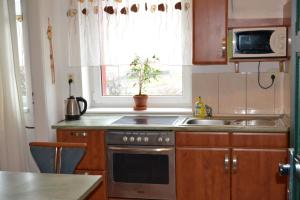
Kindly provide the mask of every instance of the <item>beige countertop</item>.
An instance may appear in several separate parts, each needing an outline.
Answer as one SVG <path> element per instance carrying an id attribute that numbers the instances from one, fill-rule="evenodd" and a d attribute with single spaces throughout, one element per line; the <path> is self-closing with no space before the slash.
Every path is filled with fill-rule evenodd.
<path id="1" fill-rule="evenodd" d="M 192 116 L 179 116 L 178 120 L 172 125 L 133 125 L 113 124 L 113 122 L 121 118 L 123 115 L 119 114 L 119 115 L 98 114 L 96 115 L 88 115 L 82 116 L 80 120 L 72 121 L 62 121 L 52 126 L 52 128 L 57 129 L 87 129 L 118 130 L 162 130 L 185 131 L 192 131 L 223 132 L 289 132 L 289 123 L 285 116 L 279 115 L 243 115 L 220 115 L 215 117 L 219 119 L 270 119 L 268 118 L 276 119 L 276 125 L 272 126 L 267 126 L 259 125 L 261 126 L 249 125 L 211 125 L 207 126 L 191 125 L 183 125 L 183 123 L 186 118 Z"/>
<path id="2" fill-rule="evenodd" d="M 102 180 L 102 176 L 99 175 L 95 176 L 86 175 L 62 174 L 45 174 L 37 173 L 15 172 L 8 172 L 0 171 L 0 199 L 7 200 L 82 200 L 86 198 L 90 192 L 98 186 Z"/>

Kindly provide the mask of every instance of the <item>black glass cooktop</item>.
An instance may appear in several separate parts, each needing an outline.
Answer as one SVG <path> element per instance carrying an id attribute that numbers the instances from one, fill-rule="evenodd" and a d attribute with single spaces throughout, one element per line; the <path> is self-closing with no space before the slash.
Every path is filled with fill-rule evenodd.
<path id="1" fill-rule="evenodd" d="M 178 116 L 124 116 L 114 122 L 113 123 L 113 124 L 132 125 L 172 125 L 175 123 L 178 118 Z"/>

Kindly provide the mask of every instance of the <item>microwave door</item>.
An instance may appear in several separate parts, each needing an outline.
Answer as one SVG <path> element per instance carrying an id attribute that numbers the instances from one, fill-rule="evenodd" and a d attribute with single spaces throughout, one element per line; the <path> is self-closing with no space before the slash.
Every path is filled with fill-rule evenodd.
<path id="1" fill-rule="evenodd" d="M 235 33 L 236 43 L 235 53 L 242 54 L 269 54 L 274 53 L 271 47 L 270 40 L 271 42 L 271 37 L 274 31 L 272 30 L 261 30 L 259 31 L 247 31 L 237 32 Z"/>

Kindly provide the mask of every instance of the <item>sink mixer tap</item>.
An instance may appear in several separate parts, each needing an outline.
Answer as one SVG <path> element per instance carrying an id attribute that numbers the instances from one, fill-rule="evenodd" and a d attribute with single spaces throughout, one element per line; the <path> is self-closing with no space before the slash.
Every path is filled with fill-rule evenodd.
<path id="1" fill-rule="evenodd" d="M 213 111 L 212 107 L 211 107 L 207 105 L 205 105 L 206 113 L 206 117 L 211 118 L 213 113 Z"/>

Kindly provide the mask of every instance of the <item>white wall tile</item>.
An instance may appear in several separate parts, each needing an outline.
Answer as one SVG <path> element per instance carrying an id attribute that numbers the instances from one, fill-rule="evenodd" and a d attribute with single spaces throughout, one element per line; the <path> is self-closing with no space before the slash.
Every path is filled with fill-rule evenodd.
<path id="1" fill-rule="evenodd" d="M 275 88 L 274 84 L 271 88 L 267 89 L 263 89 L 259 87 L 258 82 L 258 73 L 248 73 L 247 76 L 247 101 L 246 99 L 247 105 L 247 114 L 274 114 L 275 112 L 274 107 L 275 109 Z M 260 81 L 261 85 L 265 87 L 271 84 L 271 80 L 270 76 L 274 73 L 262 72 L 260 74 Z M 275 83 L 279 80 L 275 78 Z"/>
<path id="2" fill-rule="evenodd" d="M 275 74 L 276 78 L 273 86 L 267 90 L 259 88 L 258 81 L 258 72 L 236 73 L 226 72 L 228 73 L 193 73 L 192 88 L 193 106 L 197 96 L 202 96 L 205 103 L 213 107 L 214 114 L 278 114 L 289 113 L 290 107 L 290 75 L 285 73 L 273 72 L 261 72 L 261 84 L 264 86 L 268 86 L 271 82 L 271 75 Z"/>
<path id="3" fill-rule="evenodd" d="M 275 77 L 275 81 L 276 79 L 278 80 L 274 82 L 275 89 L 274 92 L 275 92 L 274 96 L 275 106 L 274 110 L 275 114 L 280 114 L 284 113 L 284 79 L 285 75 L 286 74 L 277 72 L 278 73 L 274 73 Z"/>
<path id="4" fill-rule="evenodd" d="M 245 114 L 246 112 L 246 74 L 234 73 L 221 73 L 223 74 L 219 74 L 219 113 L 228 114 Z"/>
<path id="5" fill-rule="evenodd" d="M 218 81 L 218 75 L 217 73 L 213 73 L 211 74 L 193 74 L 192 79 L 192 92 L 193 106 L 194 104 L 197 96 L 201 96 L 205 104 L 210 105 L 213 109 L 213 113 L 219 113 L 219 105 L 218 98 L 219 94 Z"/>

